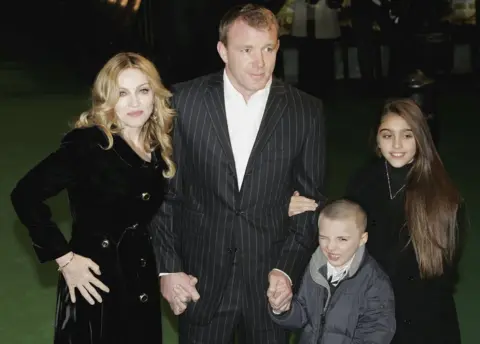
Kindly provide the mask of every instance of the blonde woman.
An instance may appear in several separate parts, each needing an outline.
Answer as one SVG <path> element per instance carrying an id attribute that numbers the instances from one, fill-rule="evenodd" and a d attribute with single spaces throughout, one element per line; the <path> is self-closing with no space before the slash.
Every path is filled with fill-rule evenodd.
<path id="1" fill-rule="evenodd" d="M 75 129 L 66 134 L 58 148 L 31 170 L 18 183 L 11 195 L 14 207 L 22 223 L 28 228 L 34 249 L 40 262 L 55 260 L 60 271 L 55 326 L 55 344 L 162 343 L 159 287 L 154 256 L 147 227 L 151 218 L 163 201 L 166 180 L 174 176 L 175 166 L 171 159 L 172 151 L 170 132 L 174 113 L 169 106 L 170 93 L 163 85 L 159 75 L 153 64 L 143 57 L 132 53 L 121 53 L 110 59 L 99 73 L 93 87 L 93 101 L 91 109 L 80 116 L 75 125 Z M 51 218 L 51 212 L 45 201 L 63 190 L 67 189 L 73 223 L 71 240 L 67 241 Z"/>

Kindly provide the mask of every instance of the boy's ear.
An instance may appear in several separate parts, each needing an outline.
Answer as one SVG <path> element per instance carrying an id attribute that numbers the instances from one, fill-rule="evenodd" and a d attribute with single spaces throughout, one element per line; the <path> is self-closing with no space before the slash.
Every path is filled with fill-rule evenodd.
<path id="1" fill-rule="evenodd" d="M 366 232 L 362 233 L 359 246 L 365 245 L 368 240 L 368 234 L 369 233 Z"/>

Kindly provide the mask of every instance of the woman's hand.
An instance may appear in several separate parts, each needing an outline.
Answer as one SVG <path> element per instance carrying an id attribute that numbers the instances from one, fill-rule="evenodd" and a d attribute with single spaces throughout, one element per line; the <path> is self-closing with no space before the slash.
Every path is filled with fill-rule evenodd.
<path id="1" fill-rule="evenodd" d="M 109 288 L 93 275 L 92 271 L 97 275 L 101 274 L 99 266 L 90 259 L 74 253 L 70 252 L 56 260 L 59 266 L 59 270 L 62 273 L 68 287 L 72 303 L 76 303 L 75 288 L 77 289 L 89 304 L 94 305 L 95 303 L 94 299 L 101 304 L 102 299 L 95 287 L 96 287 L 105 292 L 109 293 Z"/>
<path id="2" fill-rule="evenodd" d="M 290 202 L 288 211 L 288 215 L 291 216 L 297 215 L 307 211 L 315 211 L 318 206 L 316 202 L 314 200 L 301 196 L 300 195 L 298 191 L 295 191 L 292 197 Z"/>

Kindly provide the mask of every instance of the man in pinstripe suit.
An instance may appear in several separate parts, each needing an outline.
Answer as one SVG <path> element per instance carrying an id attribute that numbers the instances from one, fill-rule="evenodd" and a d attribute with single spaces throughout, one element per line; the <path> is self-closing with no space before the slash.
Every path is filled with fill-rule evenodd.
<path id="1" fill-rule="evenodd" d="M 278 24 L 272 12 L 257 5 L 243 5 L 230 10 L 221 21 L 218 51 L 225 64 L 224 71 L 180 84 L 175 87 L 173 103 L 177 113 L 174 135 L 174 154 L 178 169 L 167 198 L 152 226 L 162 293 L 176 314 L 184 313 L 179 318 L 180 343 L 226 344 L 231 342 L 237 328 L 242 342 L 260 344 L 287 343 L 287 334 L 271 321 L 268 312 L 269 302 L 276 311 L 287 307 L 292 295 L 292 289 L 300 279 L 316 245 L 316 222 L 313 211 L 288 218 L 288 204 L 294 190 L 322 203 L 325 171 L 325 132 L 321 101 L 277 80 L 272 77 L 278 45 Z"/>

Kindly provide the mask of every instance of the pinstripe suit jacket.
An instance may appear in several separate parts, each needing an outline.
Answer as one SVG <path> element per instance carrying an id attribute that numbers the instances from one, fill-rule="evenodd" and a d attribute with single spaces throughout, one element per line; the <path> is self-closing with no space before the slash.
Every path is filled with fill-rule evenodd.
<path id="1" fill-rule="evenodd" d="M 193 323 L 203 324 L 208 322 L 218 308 L 224 288 L 231 274 L 235 253 L 238 266 L 242 269 L 245 285 L 245 297 L 249 303 L 248 308 L 260 323 L 270 322 L 265 294 L 268 287 L 268 273 L 275 267 L 287 273 L 295 285 L 304 270 L 316 245 L 317 230 L 315 214 L 310 212 L 288 218 L 288 204 L 293 191 L 297 190 L 303 195 L 322 202 L 324 198 L 325 150 L 325 132 L 321 101 L 277 80 L 273 81 L 262 122 L 247 166 L 242 186 L 239 191 L 236 174 L 235 163 L 228 133 L 223 90 L 223 73 L 216 73 L 177 85 L 174 90 L 173 105 L 177 112 L 174 134 L 174 156 L 178 169 L 176 177 L 172 180 L 168 196 L 152 225 L 153 237 L 159 272 L 184 272 L 196 276 L 199 281 L 197 285 L 201 298 L 197 303 L 188 305 L 187 314 Z"/>

